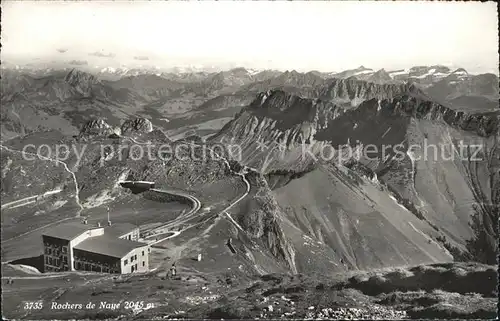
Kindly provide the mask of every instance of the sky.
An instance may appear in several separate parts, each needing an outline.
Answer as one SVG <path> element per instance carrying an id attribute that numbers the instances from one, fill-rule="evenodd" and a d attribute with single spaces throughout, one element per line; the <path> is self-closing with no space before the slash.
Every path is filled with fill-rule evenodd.
<path id="1" fill-rule="evenodd" d="M 375 69 L 383 68 L 390 70 L 420 65 L 440 64 L 463 67 L 470 71 L 491 72 L 498 73 L 498 59 L 497 10 L 494 2 L 410 2 L 308 1 L 262 1 L 228 2 L 127 1 L 59 2 L 2 1 L 2 60 L 28 62 L 36 60 L 66 61 L 76 59 L 102 66 L 145 65 L 168 67 L 191 65 L 212 65 L 224 67 L 241 66 L 252 68 L 339 71 L 363 65 Z M 100 57 L 88 54 L 96 52 L 107 54 L 112 53 L 115 57 Z"/>

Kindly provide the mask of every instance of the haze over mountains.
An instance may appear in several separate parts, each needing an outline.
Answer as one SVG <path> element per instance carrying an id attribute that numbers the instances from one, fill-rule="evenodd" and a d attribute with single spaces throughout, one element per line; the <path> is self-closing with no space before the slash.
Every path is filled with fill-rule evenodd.
<path id="1" fill-rule="evenodd" d="M 200 1 L 70 2 L 5 1 L 2 5 L 2 57 L 0 85 L 0 157 L 2 316 L 8 319 L 57 320 L 260 319 L 383 319 L 496 319 L 498 292 L 497 275 L 500 211 L 500 122 L 498 56 L 498 17 L 494 2 L 356 1 Z M 133 225 L 139 227 L 138 241 L 150 248 L 142 253 L 142 268 L 137 270 L 136 257 L 120 257 L 122 274 L 107 274 L 111 260 L 100 256 L 107 244 L 97 245 L 82 267 L 79 254 L 51 249 L 41 236 L 65 223 L 90 227 Z"/>

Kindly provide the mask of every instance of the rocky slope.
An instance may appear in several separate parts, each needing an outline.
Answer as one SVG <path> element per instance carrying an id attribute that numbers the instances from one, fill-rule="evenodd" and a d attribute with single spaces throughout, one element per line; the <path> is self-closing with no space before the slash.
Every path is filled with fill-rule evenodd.
<path id="1" fill-rule="evenodd" d="M 131 222 L 141 226 L 142 232 L 162 224 L 173 237 L 155 246 L 150 260 L 155 272 L 123 279 L 94 275 L 20 279 L 9 290 L 27 300 L 46 299 L 74 301 L 79 297 L 113 300 L 118 296 L 132 300 L 146 298 L 156 306 L 147 311 L 80 311 L 78 317 L 150 319 L 154 316 L 214 318 L 348 318 L 491 317 L 495 309 L 494 268 L 448 263 L 458 258 L 496 263 L 500 185 L 499 113 L 459 110 L 426 97 L 445 92 L 426 87 L 451 70 L 425 67 L 411 71 L 425 86 L 419 87 L 403 81 L 389 84 L 386 71 L 373 72 L 363 67 L 333 79 L 318 72 L 253 73 L 246 69 L 168 79 L 150 74 L 124 79 L 119 87 L 73 70 L 44 78 L 17 75 L 11 78 L 20 83 L 1 92 L 8 108 L 1 108 L 2 130 L 20 136 L 9 140 L 2 137 L 0 195 L 6 208 L 2 208 L 2 256 L 5 261 L 26 262 L 41 255 L 40 236 L 48 224 L 85 217 L 94 222 L 105 220 L 108 207 L 115 222 Z M 470 95 L 488 96 L 494 92 L 490 77 L 472 79 L 458 71 L 445 81 L 458 91 L 443 94 L 444 100 Z M 180 191 L 200 199 L 201 210 L 191 215 L 184 203 L 157 192 L 139 192 L 120 187 L 120 180 L 153 180 L 157 188 Z M 63 144 L 71 150 L 60 162 L 46 157 L 23 158 L 20 151 L 31 143 L 33 153 L 44 144 L 54 151 Z M 167 136 L 184 127 L 196 133 L 212 134 L 228 122 L 208 143 L 199 134 L 175 141 Z M 66 318 L 66 311 L 29 311 L 32 318 Z M 165 280 L 165 275 L 172 262 L 177 264 L 180 278 Z M 227 163 L 209 151 L 218 147 L 236 160 Z M 18 278 L 20 266 L 4 264 L 3 272 Z M 199 102 L 178 111 L 179 98 Z M 27 317 L 27 310 L 12 308 L 9 315 Z M 21 307 L 12 295 L 5 306 Z M 94 278 L 100 283 L 101 291 L 95 290 Z M 59 128 L 63 133 L 45 130 L 49 128 Z M 203 261 L 194 259 L 202 252 Z M 242 86 L 246 91 L 233 92 Z"/>
<path id="2" fill-rule="evenodd" d="M 360 81 L 354 78 L 350 78 L 346 79 L 333 79 L 327 82 L 326 86 L 315 88 L 312 94 L 312 97 L 336 103 L 336 104 L 348 107 L 357 107 L 361 102 L 375 98 L 378 99 L 389 99 L 393 97 L 407 93 L 419 97 L 425 97 L 425 94 L 417 87 L 410 83 L 400 84 L 380 84 L 364 81 Z"/>
<path id="3" fill-rule="evenodd" d="M 305 92 L 321 85 L 325 84 L 325 79 L 318 75 L 312 72 L 306 73 L 300 73 L 294 70 L 290 71 L 288 70 L 274 77 L 253 83 L 250 84 L 241 88 L 240 91 L 245 92 L 252 92 L 256 93 L 266 91 L 272 89 L 282 89 L 287 91 L 299 93 L 300 92 Z"/>
<path id="4" fill-rule="evenodd" d="M 138 75 L 136 76 L 128 76 L 112 82 L 111 81 L 107 82 L 108 85 L 123 93 L 130 91 L 131 99 L 139 100 L 143 103 L 153 102 L 166 97 L 177 94 L 184 88 L 184 84 L 173 80 L 168 79 L 155 75 Z"/>
<path id="5" fill-rule="evenodd" d="M 336 103 L 347 106 L 356 106 L 370 95 L 379 99 L 389 98 L 397 92 L 406 92 L 413 83 L 414 91 L 423 90 L 434 100 L 458 110 L 471 111 L 495 110 L 498 97 L 498 79 L 494 74 L 471 75 L 461 68 L 453 70 L 443 66 L 423 66 L 397 71 L 374 70 L 362 66 L 358 68 L 338 73 L 329 73 L 314 71 L 304 73 L 293 71 L 280 72 L 275 70 L 256 71 L 243 68 L 214 72 L 178 69 L 167 72 L 154 68 L 135 69 L 119 68 L 106 68 L 95 71 L 89 66 L 80 66 L 85 72 L 69 67 L 59 68 L 54 64 L 35 66 L 13 66 L 9 63 L 2 65 L 2 101 L 6 107 L 2 109 L 2 136 L 9 137 L 42 130 L 57 130 L 69 134 L 75 132 L 82 121 L 102 116 L 115 125 L 131 115 L 143 115 L 153 119 L 153 124 L 171 132 L 175 137 L 184 135 L 182 128 L 184 123 L 190 126 L 189 130 L 203 136 L 211 134 L 218 130 L 239 111 L 239 103 L 224 108 L 219 115 L 209 116 L 197 113 L 194 109 L 219 97 L 238 97 L 256 95 L 271 89 L 279 89 L 308 98 L 335 99 Z M 381 85 L 389 85 L 377 93 Z M 391 93 L 392 88 L 403 88 Z"/>
<path id="6" fill-rule="evenodd" d="M 426 244 L 425 237 L 439 241 L 452 251 L 457 248 L 464 252 L 466 243 L 475 235 L 470 225 L 476 204 L 491 204 L 498 198 L 498 141 L 500 118 L 499 113 L 469 113 L 455 110 L 427 100 L 413 93 L 396 95 L 387 99 L 368 98 L 356 107 L 347 110 L 329 101 L 306 99 L 278 90 L 261 94 L 231 122 L 227 124 L 212 140 L 229 142 L 241 148 L 241 162 L 266 173 L 285 172 L 299 173 L 316 168 L 312 173 L 326 166 L 347 167 L 348 178 L 342 178 L 341 171 L 333 171 L 332 178 L 346 183 L 348 189 L 372 199 L 378 199 L 380 204 L 394 204 L 406 214 L 414 217 L 427 226 L 427 230 L 411 225 L 424 237 L 421 244 Z M 278 204 L 291 207 L 293 217 L 304 211 L 301 217 L 311 217 L 304 199 L 300 204 L 288 205 L 288 201 L 299 199 L 299 195 L 292 194 L 289 200 L 285 197 Z M 299 189 L 301 178 L 293 180 L 278 190 Z M 329 205 L 323 205 L 324 209 L 317 209 L 321 221 L 332 211 L 327 209 Z M 376 186 L 386 186 L 385 201 L 381 200 L 381 195 L 376 196 Z M 488 207 L 480 210 L 479 217 L 495 217 Z M 358 174 L 369 179 L 351 187 Z M 337 184 L 325 185 L 322 191 L 339 190 Z M 377 211 L 382 214 L 397 213 L 394 209 L 383 208 Z M 317 236 L 318 240 L 335 232 L 328 229 Z M 336 200 L 344 210 L 348 197 Z M 351 167 L 353 163 L 362 165 L 365 169 Z M 428 145 L 436 152 L 430 156 Z M 418 257 L 414 255 L 403 255 L 401 257 Z M 297 229 L 310 228 L 308 224 Z M 409 250 L 398 249 L 399 254 Z M 360 260 L 361 253 L 353 256 Z M 366 206 L 371 207 L 370 202 L 365 200 Z M 376 244 L 373 240 L 365 244 Z M 314 183 L 308 189 L 314 190 Z M 365 92 L 363 97 L 371 97 Z M 317 201 L 312 203 L 316 209 Z M 479 155 L 478 159 L 470 158 Z"/>
<path id="7" fill-rule="evenodd" d="M 371 76 L 374 72 L 371 68 L 367 68 L 361 65 L 358 68 L 347 70 L 337 73 L 332 74 L 331 77 L 342 79 L 346 79 L 354 76 L 355 77 L 363 77 L 363 75 Z"/>
<path id="8" fill-rule="evenodd" d="M 127 104 L 135 96 L 130 90 L 117 90 L 89 74 L 74 69 L 67 72 L 60 71 L 42 78 L 35 78 L 31 76 L 19 75 L 9 81 L 13 86 L 2 89 L 2 103 L 4 107 L 1 112 L 2 118 L 2 136 L 7 138 L 32 132 L 51 130 L 56 130 L 66 134 L 76 134 L 83 122 L 95 118 L 104 117 L 113 125 L 118 124 L 122 118 L 128 118 L 130 114 L 137 112 L 134 104 Z"/>

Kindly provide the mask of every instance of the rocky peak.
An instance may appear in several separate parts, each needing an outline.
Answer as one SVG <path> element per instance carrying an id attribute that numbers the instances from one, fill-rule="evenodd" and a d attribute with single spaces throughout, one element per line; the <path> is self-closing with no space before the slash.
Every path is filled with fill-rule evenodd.
<path id="1" fill-rule="evenodd" d="M 394 84 L 381 84 L 359 80 L 352 78 L 340 79 L 334 78 L 325 86 L 318 91 L 315 96 L 325 101 L 331 101 L 343 105 L 349 105 L 353 107 L 357 106 L 364 101 L 369 100 L 374 98 L 379 99 L 386 99 L 409 93 L 416 95 L 425 96 L 425 94 L 412 83 Z"/>
<path id="2" fill-rule="evenodd" d="M 435 66 L 431 66 L 430 69 L 434 69 L 437 71 L 435 72 L 444 73 L 450 73 L 451 71 L 449 67 L 441 65 L 433 65 Z"/>
<path id="3" fill-rule="evenodd" d="M 455 70 L 451 73 L 454 74 L 463 74 L 468 75 L 468 72 L 463 68 L 459 68 Z"/>
<path id="4" fill-rule="evenodd" d="M 409 69 L 410 72 L 424 72 L 428 70 L 430 68 L 426 66 L 414 66 Z"/>
<path id="5" fill-rule="evenodd" d="M 382 98 L 373 98 L 363 101 L 355 108 L 341 108 L 336 102 L 305 98 L 280 90 L 271 90 L 259 94 L 253 102 L 243 110 L 217 134 L 210 139 L 218 142 L 229 139 L 238 142 L 250 157 L 245 159 L 246 164 L 263 170 L 290 168 L 301 169 L 309 165 L 312 160 L 298 151 L 305 146 L 309 146 L 312 153 L 327 145 L 338 146 L 351 143 L 359 149 L 361 145 L 374 144 L 398 144 L 405 139 L 412 121 L 427 120 L 423 125 L 432 122 L 433 126 L 449 126 L 453 128 L 486 137 L 496 135 L 500 122 L 499 113 L 477 114 L 460 112 L 428 100 L 425 96 L 420 97 L 407 92 L 399 93 L 394 89 L 394 97 Z M 277 148 L 261 148 L 262 143 L 266 146 L 280 146 L 281 150 Z M 341 84 L 348 84 L 344 80 Z M 390 135 L 386 135 L 391 128 Z M 378 93 L 372 89 L 372 93 Z"/>
<path id="6" fill-rule="evenodd" d="M 101 118 L 96 118 L 98 119 L 93 119 L 86 122 L 83 126 L 80 131 L 80 135 L 109 135 L 113 133 L 114 131 L 111 125 L 108 124 L 105 120 Z"/>
<path id="7" fill-rule="evenodd" d="M 132 119 L 129 119 L 124 122 L 121 126 L 121 131 L 123 134 L 133 132 L 149 133 L 153 131 L 153 126 L 150 120 L 143 118 L 136 118 Z"/>
<path id="8" fill-rule="evenodd" d="M 372 70 L 370 68 L 366 68 L 366 67 L 362 65 L 360 66 L 355 70 L 361 71 L 366 70 Z"/>

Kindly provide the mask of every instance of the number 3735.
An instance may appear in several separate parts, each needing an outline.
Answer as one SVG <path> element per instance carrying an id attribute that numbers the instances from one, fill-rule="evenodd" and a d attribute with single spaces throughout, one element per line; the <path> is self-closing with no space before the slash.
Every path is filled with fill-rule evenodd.
<path id="1" fill-rule="evenodd" d="M 36 302 L 31 301 L 27 301 L 25 302 L 24 303 L 24 309 L 27 310 L 38 310 L 43 308 L 43 302 L 39 301 L 34 301 Z"/>

